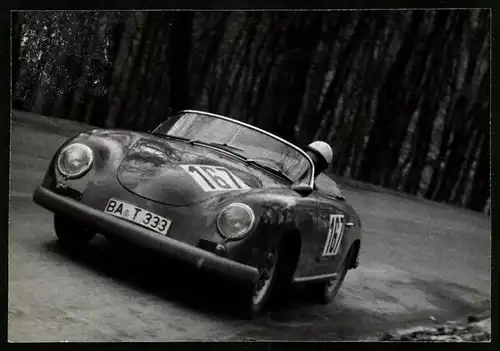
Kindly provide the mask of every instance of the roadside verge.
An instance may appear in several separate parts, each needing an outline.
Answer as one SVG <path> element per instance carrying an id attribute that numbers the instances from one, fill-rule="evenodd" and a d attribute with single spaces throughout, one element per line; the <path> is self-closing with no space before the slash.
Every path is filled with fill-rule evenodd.
<path id="1" fill-rule="evenodd" d="M 405 329 L 401 329 L 390 332 L 386 332 L 376 337 L 367 338 L 361 341 L 424 341 L 447 342 L 491 342 L 491 315 L 488 313 L 480 316 L 469 316 L 464 320 L 448 321 L 442 324 L 435 323 L 432 325 L 419 326 Z"/>

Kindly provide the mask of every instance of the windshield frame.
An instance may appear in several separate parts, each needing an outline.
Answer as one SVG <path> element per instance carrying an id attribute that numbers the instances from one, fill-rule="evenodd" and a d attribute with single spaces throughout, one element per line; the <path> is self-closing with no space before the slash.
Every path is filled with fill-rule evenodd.
<path id="1" fill-rule="evenodd" d="M 247 123 L 232 118 L 217 114 L 203 111 L 195 110 L 187 109 L 189 110 L 182 110 L 178 111 L 174 114 L 169 115 L 172 116 L 179 115 L 185 113 L 190 113 L 204 115 L 213 117 L 228 121 L 228 122 L 235 123 L 263 134 L 267 136 L 277 140 L 286 145 L 297 151 L 306 158 L 309 163 L 311 171 L 310 170 L 309 181 L 298 183 L 301 184 L 306 184 L 312 188 L 314 188 L 314 179 L 315 167 L 314 163 L 311 158 L 304 150 L 290 142 L 273 134 L 269 132 Z M 153 131 L 157 131 L 166 121 L 164 121 L 157 126 Z"/>

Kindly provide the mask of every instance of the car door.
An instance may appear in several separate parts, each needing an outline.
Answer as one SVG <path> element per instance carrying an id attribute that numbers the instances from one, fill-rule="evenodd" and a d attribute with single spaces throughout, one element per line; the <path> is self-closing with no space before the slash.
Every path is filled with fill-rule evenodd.
<path id="1" fill-rule="evenodd" d="M 352 225 L 352 220 L 343 200 L 336 196 L 327 194 L 317 193 L 318 207 L 318 221 L 322 223 L 321 230 L 324 241 L 322 245 L 320 241 L 317 251 L 317 261 L 321 263 L 319 266 L 329 271 L 333 269 L 335 272 L 342 262 L 350 246 L 350 241 L 348 235 L 349 230 Z"/>
<path id="2" fill-rule="evenodd" d="M 349 226 L 352 220 L 343 200 L 334 195 L 325 194 L 316 190 L 308 196 L 314 199 L 315 205 L 312 225 L 307 232 L 302 233 L 302 242 L 301 255 L 295 276 L 295 281 L 308 280 L 327 276 L 336 273 L 350 245 L 350 241 L 348 237 Z"/>

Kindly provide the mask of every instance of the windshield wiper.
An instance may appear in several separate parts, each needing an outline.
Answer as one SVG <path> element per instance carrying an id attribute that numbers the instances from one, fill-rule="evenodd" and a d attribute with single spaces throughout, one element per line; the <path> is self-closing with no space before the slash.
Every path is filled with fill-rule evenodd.
<path id="1" fill-rule="evenodd" d="M 264 169 L 269 172 L 284 178 L 293 183 L 295 183 L 294 182 L 288 175 L 278 168 L 274 167 L 271 166 L 267 164 L 254 159 L 247 159 L 244 161 L 248 164 L 255 165 L 259 167 Z"/>
<path id="2" fill-rule="evenodd" d="M 240 157 L 245 158 L 244 156 L 239 153 L 240 152 L 244 152 L 245 151 L 235 146 L 225 143 L 212 142 L 195 139 L 192 139 L 188 141 L 193 144 L 201 144 L 213 146 L 224 149 L 226 151 L 228 151 Z M 239 151 L 239 152 L 235 152 L 234 150 Z"/>
<path id="3" fill-rule="evenodd" d="M 188 142 L 191 140 L 188 138 L 182 137 L 173 135 L 165 134 L 157 132 L 151 132 L 152 135 L 163 137 L 163 138 L 176 140 Z"/>
<path id="4" fill-rule="evenodd" d="M 226 143 L 208 142 L 208 144 L 218 147 L 222 147 L 223 148 L 235 150 L 241 152 L 245 152 L 242 149 L 232 145 Z"/>
<path id="5" fill-rule="evenodd" d="M 232 145 L 225 143 L 210 142 L 197 139 L 192 139 L 184 137 L 161 133 L 152 131 L 151 134 L 157 136 L 162 137 L 167 139 L 171 139 L 181 141 L 188 142 L 191 144 L 198 144 L 214 146 L 219 148 L 223 148 L 226 151 L 228 151 L 242 158 L 246 158 L 239 153 L 234 151 L 235 150 L 240 152 L 244 152 L 244 150 Z"/>

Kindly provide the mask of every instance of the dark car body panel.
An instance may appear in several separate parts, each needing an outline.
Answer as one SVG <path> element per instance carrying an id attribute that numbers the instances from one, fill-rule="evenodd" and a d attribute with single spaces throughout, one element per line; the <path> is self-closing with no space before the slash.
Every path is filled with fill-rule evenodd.
<path id="1" fill-rule="evenodd" d="M 255 168 L 245 164 L 227 152 L 207 152 L 206 146 L 194 145 L 181 141 L 160 139 L 149 137 L 145 137 L 135 143 L 122 161 L 118 169 L 118 179 L 124 187 L 140 196 L 156 201 L 175 206 L 187 206 L 200 202 L 219 193 L 207 192 L 199 187 L 192 177 L 186 176 L 186 171 L 179 165 L 197 165 L 220 166 L 227 168 L 247 186 L 251 188 L 272 187 L 285 187 L 284 183 L 275 177 L 274 178 Z M 175 186 L 165 187 L 165 179 L 175 182 Z"/>
<path id="2" fill-rule="evenodd" d="M 216 272 L 236 280 L 247 281 L 253 281 L 257 278 L 258 272 L 256 268 L 247 265 L 241 264 L 207 251 L 164 236 L 157 235 L 150 231 L 142 228 L 133 224 L 108 215 L 100 211 L 84 205 L 72 199 L 50 191 L 42 187 L 38 187 L 35 191 L 34 196 L 34 201 L 39 204 L 53 211 L 71 216 L 85 223 L 92 229 L 102 231 L 126 238 L 132 242 L 137 242 L 144 246 L 167 254 L 177 259 L 201 269 L 205 269 L 212 272 Z"/>
<path id="3" fill-rule="evenodd" d="M 170 140 L 145 133 L 127 131 L 93 129 L 69 139 L 61 147 L 77 141 L 87 145 L 94 151 L 94 165 L 87 174 L 77 179 L 66 179 L 57 171 L 55 164 L 59 151 L 55 154 L 44 179 L 36 194 L 35 201 L 53 211 L 63 211 L 69 216 L 79 216 L 90 224 L 97 223 L 101 234 L 122 235 L 150 247 L 157 244 L 162 248 L 174 242 L 165 252 L 172 255 L 170 248 L 188 245 L 198 250 L 202 242 L 225 245 L 226 250 L 224 260 L 246 267 L 248 278 L 263 259 L 267 250 L 284 236 L 299 232 L 301 240 L 301 251 L 294 277 L 297 281 L 334 274 L 353 243 L 360 240 L 361 222 L 354 209 L 343 200 L 337 186 L 328 178 L 318 178 L 318 189 L 306 196 L 293 191 L 287 181 L 256 167 L 248 165 L 236 156 L 223 150 L 176 140 Z M 119 199 L 167 218 L 173 221 L 166 237 L 127 221 L 115 218 L 103 212 L 110 198 Z M 251 232 L 240 240 L 229 240 L 221 236 L 217 230 L 216 219 L 221 209 L 233 202 L 242 202 L 251 207 L 255 213 L 256 222 Z M 214 191 L 204 192 L 182 166 L 187 164 L 223 167 L 229 170 L 246 184 L 247 188 L 228 191 Z M 338 254 L 331 257 L 322 256 L 332 214 L 343 214 L 352 227 L 345 227 Z M 217 271 L 224 275 L 224 270 L 218 266 Z M 109 227 L 99 222 L 108 223 Z"/>

